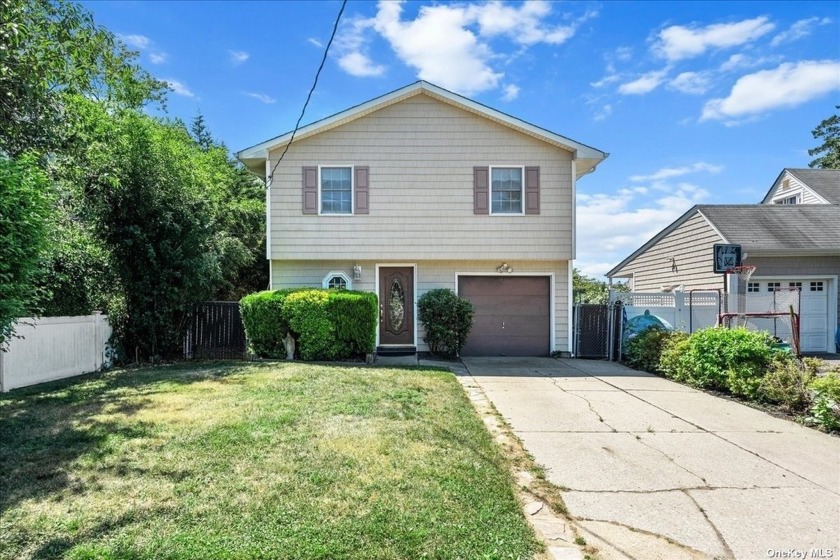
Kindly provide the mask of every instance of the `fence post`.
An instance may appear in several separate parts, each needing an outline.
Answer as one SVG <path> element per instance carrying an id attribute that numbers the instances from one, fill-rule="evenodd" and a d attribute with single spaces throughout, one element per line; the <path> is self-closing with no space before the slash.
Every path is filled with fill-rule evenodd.
<path id="1" fill-rule="evenodd" d="M 675 316 L 675 323 L 674 328 L 685 333 L 687 323 L 685 319 L 685 293 L 681 291 L 672 292 L 674 296 Z"/>

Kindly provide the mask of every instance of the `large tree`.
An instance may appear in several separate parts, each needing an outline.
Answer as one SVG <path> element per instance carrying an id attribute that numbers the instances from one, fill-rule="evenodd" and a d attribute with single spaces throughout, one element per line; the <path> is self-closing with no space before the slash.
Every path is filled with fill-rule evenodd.
<path id="1" fill-rule="evenodd" d="M 136 53 L 130 52 L 107 30 L 95 24 L 90 13 L 78 5 L 62 0 L 0 0 L 0 129 L 0 152 L 13 156 L 31 150 L 47 151 L 56 149 L 61 143 L 66 119 L 63 98 L 69 94 L 82 94 L 114 107 L 138 108 L 151 101 L 163 101 L 167 86 L 154 78 L 135 63 Z"/>
<path id="2" fill-rule="evenodd" d="M 604 304 L 609 302 L 609 287 L 607 283 L 585 275 L 576 268 L 573 271 L 573 291 L 575 303 L 589 303 Z M 625 292 L 629 291 L 627 285 L 623 283 L 618 283 L 613 285 L 613 291 Z"/>
<path id="3" fill-rule="evenodd" d="M 822 139 L 823 143 L 819 146 L 808 150 L 809 155 L 813 156 L 817 155 L 821 156 L 810 162 L 809 166 L 813 168 L 834 169 L 840 169 L 840 115 L 835 114 L 821 122 L 811 133 L 815 139 Z M 835 106 L 836 109 L 840 109 L 840 106 Z"/>

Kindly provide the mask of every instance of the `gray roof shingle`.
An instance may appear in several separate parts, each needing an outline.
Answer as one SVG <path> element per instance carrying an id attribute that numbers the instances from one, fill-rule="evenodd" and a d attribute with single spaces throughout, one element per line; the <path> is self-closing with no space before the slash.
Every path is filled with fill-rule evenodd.
<path id="1" fill-rule="evenodd" d="M 840 169 L 835 169 L 787 168 L 787 170 L 795 176 L 802 182 L 831 204 L 840 204 Z"/>
<path id="2" fill-rule="evenodd" d="M 840 205 L 698 205 L 697 209 L 714 225 L 728 242 L 742 245 L 744 250 L 771 251 L 801 250 L 806 251 L 835 251 L 840 253 Z"/>

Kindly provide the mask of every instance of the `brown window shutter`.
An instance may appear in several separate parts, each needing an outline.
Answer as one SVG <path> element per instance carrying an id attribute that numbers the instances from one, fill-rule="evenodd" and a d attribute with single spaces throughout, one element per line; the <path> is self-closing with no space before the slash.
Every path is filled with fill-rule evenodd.
<path id="1" fill-rule="evenodd" d="M 525 167 L 525 197 L 526 201 L 525 214 L 540 214 L 540 167 Z"/>
<path id="2" fill-rule="evenodd" d="M 474 214 L 489 214 L 489 167 L 474 167 Z"/>
<path id="3" fill-rule="evenodd" d="M 303 201 L 303 214 L 318 214 L 318 168 L 313 166 L 311 167 L 303 167 L 302 197 Z"/>
<path id="4" fill-rule="evenodd" d="M 356 166 L 354 171 L 355 175 L 354 193 L 355 199 L 354 214 L 369 214 L 369 168 L 366 166 Z"/>

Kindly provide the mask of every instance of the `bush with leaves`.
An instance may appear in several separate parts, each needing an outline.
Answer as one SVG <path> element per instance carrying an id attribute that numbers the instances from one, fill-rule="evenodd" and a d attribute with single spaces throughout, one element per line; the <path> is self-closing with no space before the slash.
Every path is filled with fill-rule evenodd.
<path id="1" fill-rule="evenodd" d="M 677 344 L 668 348 L 663 354 L 661 366 L 666 375 L 699 387 L 722 390 L 750 398 L 757 398 L 761 379 L 766 371 L 774 354 L 774 340 L 767 332 L 750 331 L 742 328 L 732 329 L 713 327 L 695 332 L 687 340 L 685 344 Z"/>
<path id="2" fill-rule="evenodd" d="M 283 341 L 290 329 L 287 317 L 283 314 L 283 302 L 288 295 L 297 291 L 305 290 L 307 288 L 294 288 L 274 291 L 264 291 L 248 295 L 240 300 L 240 310 L 250 351 L 258 357 L 267 358 L 286 358 L 286 352 Z"/>
<path id="3" fill-rule="evenodd" d="M 27 156 L 12 160 L 0 155 L 0 248 L 0 346 L 12 335 L 15 321 L 20 318 L 38 314 L 39 291 L 37 285 L 44 253 L 47 249 L 49 240 L 48 221 L 51 214 L 48 179 L 40 170 L 34 157 Z"/>
<path id="4" fill-rule="evenodd" d="M 663 343 L 658 367 L 658 371 L 667 377 L 683 383 L 690 383 L 692 367 L 690 361 L 686 357 L 690 348 L 689 335 L 680 331 L 674 331 Z"/>
<path id="5" fill-rule="evenodd" d="M 810 419 L 828 431 L 835 431 L 840 430 L 840 376 L 835 372 L 831 372 L 826 375 L 814 378 L 810 383 L 809 387 L 813 393 L 813 403 L 810 410 L 811 414 Z"/>
<path id="6" fill-rule="evenodd" d="M 674 333 L 661 326 L 654 325 L 647 328 L 628 341 L 626 352 L 626 359 L 627 365 L 633 368 L 653 373 L 660 373 L 660 362 L 662 353 L 668 341 Z"/>
<path id="7" fill-rule="evenodd" d="M 797 359 L 778 353 L 772 360 L 766 373 L 761 380 L 758 393 L 760 398 L 775 404 L 792 413 L 800 413 L 806 411 L 811 402 L 811 392 L 808 385 L 814 377 L 813 373 Z"/>
<path id="8" fill-rule="evenodd" d="M 418 301 L 419 320 L 423 323 L 426 332 L 424 339 L 433 354 L 448 357 L 458 357 L 472 327 L 474 308 L 469 301 L 459 297 L 450 289 L 433 289 L 421 296 Z"/>

